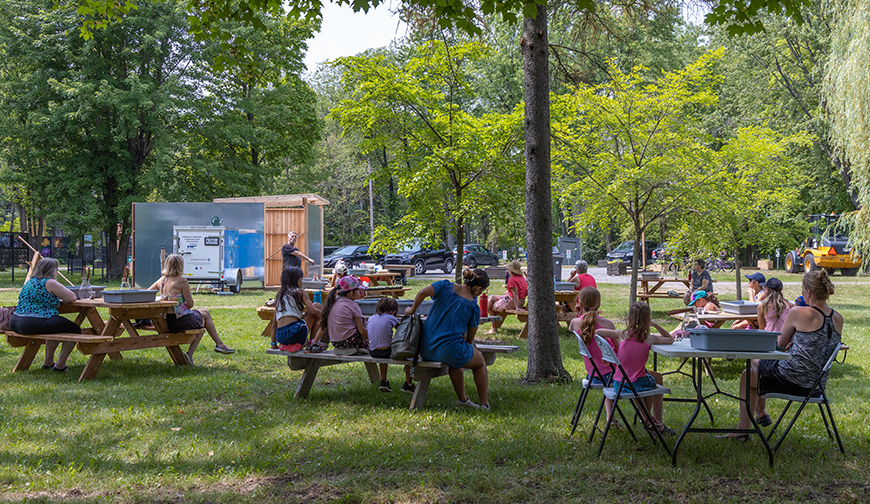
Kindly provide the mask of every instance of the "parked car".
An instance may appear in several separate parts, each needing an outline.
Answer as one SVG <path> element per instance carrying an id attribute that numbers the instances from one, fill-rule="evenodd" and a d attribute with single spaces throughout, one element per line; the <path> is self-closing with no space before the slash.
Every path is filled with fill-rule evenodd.
<path id="1" fill-rule="evenodd" d="M 487 265 L 498 266 L 498 256 L 479 244 L 466 244 L 464 247 L 463 259 L 462 261 L 463 265 L 474 268 L 480 265 Z M 452 252 L 454 257 L 454 264 L 455 260 L 458 248 L 454 247 Z"/>
<path id="2" fill-rule="evenodd" d="M 455 260 L 452 253 L 442 241 L 431 245 L 425 244 L 421 241 L 414 241 L 401 252 L 394 254 L 388 254 L 385 259 L 386 265 L 393 264 L 414 265 L 416 274 L 422 274 L 429 270 L 441 269 L 448 274 L 452 272 L 455 264 Z"/>
<path id="3" fill-rule="evenodd" d="M 632 259 L 634 248 L 634 241 L 625 241 L 618 246 L 611 252 L 607 254 L 607 259 L 608 261 L 620 260 L 626 264 L 630 264 Z M 645 246 L 647 257 L 646 261 L 648 265 L 654 262 L 652 253 L 656 246 L 655 242 L 650 241 L 646 241 Z M 639 263 L 641 258 L 639 256 Z"/>
<path id="4" fill-rule="evenodd" d="M 365 245 L 349 245 L 340 248 L 328 256 L 324 257 L 323 266 L 327 268 L 334 268 L 336 263 L 341 260 L 349 267 L 356 266 L 363 262 L 375 262 L 379 264 L 384 264 L 384 256 L 379 254 L 369 254 L 369 246 Z"/>
<path id="5" fill-rule="evenodd" d="M 332 254 L 341 248 L 343 248 L 339 246 L 324 246 L 323 249 L 323 253 L 324 257 L 328 256 Z"/>

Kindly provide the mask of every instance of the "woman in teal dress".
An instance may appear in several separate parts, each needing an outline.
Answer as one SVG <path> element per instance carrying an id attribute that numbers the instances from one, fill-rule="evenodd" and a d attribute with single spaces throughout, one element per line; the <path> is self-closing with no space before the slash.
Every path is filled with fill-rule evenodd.
<path id="1" fill-rule="evenodd" d="M 424 360 L 443 362 L 449 366 L 449 375 L 457 396 L 459 405 L 489 410 L 488 393 L 488 373 L 486 364 L 482 355 L 473 345 L 474 338 L 480 318 L 480 309 L 476 299 L 489 285 L 488 273 L 481 269 L 470 270 L 466 268 L 463 272 L 463 284 L 455 284 L 448 280 L 436 282 L 422 289 L 415 298 L 413 306 L 406 309 L 406 314 L 411 315 L 427 297 L 432 297 L 434 301 L 423 327 L 420 349 L 420 355 Z M 471 370 L 478 392 L 480 404 L 475 404 L 466 396 L 463 372 L 463 368 Z"/>

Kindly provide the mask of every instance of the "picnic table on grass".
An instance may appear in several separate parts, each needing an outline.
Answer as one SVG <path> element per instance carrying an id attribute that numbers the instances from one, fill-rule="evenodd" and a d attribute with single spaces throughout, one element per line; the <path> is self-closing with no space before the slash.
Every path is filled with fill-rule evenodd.
<path id="1" fill-rule="evenodd" d="M 82 329 L 82 334 L 69 333 L 36 335 L 23 335 L 10 331 L 5 331 L 7 341 L 14 347 L 24 347 L 23 352 L 12 372 L 28 369 L 41 346 L 48 340 L 77 342 L 78 351 L 90 357 L 78 380 L 82 381 L 96 376 L 106 355 L 115 361 L 122 358 L 123 351 L 165 347 L 173 363 L 177 366 L 187 366 L 188 362 L 180 346 L 191 343 L 204 329 L 191 330 L 179 333 L 171 333 L 165 318 L 167 314 L 174 313 L 175 301 L 163 301 L 128 303 L 108 303 L 100 299 L 81 299 L 70 303 L 61 303 L 58 308 L 59 314 L 76 314 L 75 323 L 81 326 L 86 320 L 90 326 Z M 133 325 L 134 319 L 150 319 L 157 333 L 141 335 Z M 96 308 L 107 308 L 110 316 L 104 321 Z"/>
<path id="2" fill-rule="evenodd" d="M 647 301 L 651 298 L 681 299 L 684 291 L 680 292 L 678 297 L 671 297 L 665 292 L 658 292 L 658 289 L 666 284 L 681 284 L 687 290 L 691 288 L 691 281 L 687 278 L 676 278 L 678 277 L 645 279 L 639 277 L 638 282 L 641 287 L 641 292 L 637 294 L 638 299 Z M 715 284 L 718 281 L 714 279 L 712 280 Z"/>
<path id="3" fill-rule="evenodd" d="M 401 277 L 401 274 L 388 271 L 383 271 L 379 272 L 374 272 L 357 275 L 357 277 L 367 277 L 370 281 L 372 286 L 379 286 L 381 281 L 385 282 L 386 285 L 393 285 L 395 277 Z M 331 280 L 334 275 L 330 274 L 324 276 L 324 279 Z"/>
<path id="4" fill-rule="evenodd" d="M 558 323 L 569 322 L 577 315 L 573 312 L 566 313 L 561 309 L 568 303 L 574 301 L 577 295 L 577 291 L 572 290 L 570 291 L 556 291 L 555 295 L 557 314 L 557 319 Z M 526 310 L 506 310 L 507 315 L 515 315 L 519 321 L 524 324 L 519 336 L 520 339 L 526 339 L 528 336 L 528 322 L 529 312 Z"/>
<path id="5" fill-rule="evenodd" d="M 369 355 L 336 355 L 331 351 L 307 354 L 299 352 L 291 353 L 280 350 L 269 349 L 265 353 L 273 355 L 286 356 L 288 365 L 291 370 L 303 370 L 294 398 L 307 397 L 315 381 L 316 375 L 320 368 L 335 365 L 354 363 L 363 363 L 371 383 L 379 384 L 380 378 L 378 364 L 384 364 L 406 366 L 413 365 L 411 360 L 399 360 L 374 358 Z M 445 363 L 419 360 L 412 370 L 412 379 L 418 383 L 409 406 L 410 410 L 418 409 L 423 407 L 430 383 L 433 378 L 447 375 L 449 367 Z M 480 344 L 475 346 L 482 354 L 488 367 L 494 363 L 497 353 L 512 353 L 518 350 L 518 346 L 504 345 L 490 345 Z"/>
<path id="6" fill-rule="evenodd" d="M 720 328 L 724 323 L 729 321 L 748 320 L 757 328 L 757 313 L 745 314 L 735 314 L 720 312 L 716 313 L 701 313 L 698 318 L 702 322 L 712 322 L 712 328 Z M 682 313 L 677 313 L 670 315 L 676 319 L 682 321 L 687 313 L 684 312 Z"/>
<path id="7" fill-rule="evenodd" d="M 257 308 L 257 314 L 260 319 L 269 322 L 261 334 L 262 336 L 271 337 L 274 325 L 274 319 L 275 307 L 269 306 L 262 306 Z M 500 321 L 502 317 L 494 316 L 480 317 L 479 324 L 496 321 Z M 403 316 L 400 312 L 399 319 Z"/>

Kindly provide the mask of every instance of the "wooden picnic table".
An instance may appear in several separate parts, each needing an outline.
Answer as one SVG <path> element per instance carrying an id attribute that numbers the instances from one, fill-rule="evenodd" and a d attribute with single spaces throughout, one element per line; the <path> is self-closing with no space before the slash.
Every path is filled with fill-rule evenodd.
<path id="1" fill-rule="evenodd" d="M 407 366 L 413 365 L 411 360 L 398 361 L 400 360 L 374 358 L 369 355 L 336 355 L 331 351 L 307 354 L 299 352 L 291 353 L 280 350 L 271 349 L 266 351 L 270 355 L 287 356 L 287 363 L 291 370 L 303 370 L 294 398 L 307 397 L 314 383 L 318 370 L 323 367 L 356 362 L 364 363 L 369 379 L 373 383 L 377 383 L 381 380 L 377 364 L 383 364 Z M 416 367 L 412 368 L 412 376 L 414 381 L 418 382 L 409 406 L 411 410 L 423 407 L 431 380 L 448 374 L 449 367 L 441 362 L 418 360 Z M 474 344 L 481 353 L 488 367 L 493 364 L 498 353 L 511 353 L 518 350 L 518 346 Z"/>
<path id="2" fill-rule="evenodd" d="M 272 337 L 272 333 L 274 325 L 274 319 L 275 307 L 262 306 L 257 308 L 257 315 L 262 320 L 268 321 L 266 328 L 262 331 L 261 336 Z M 503 319 L 498 316 L 488 316 L 486 317 L 481 317 L 479 324 L 496 321 L 500 321 Z M 401 318 L 401 313 L 398 318 Z"/>
<path id="3" fill-rule="evenodd" d="M 82 299 L 69 303 L 61 303 L 58 308 L 59 314 L 76 314 L 75 323 L 81 326 L 87 320 L 90 326 L 82 329 L 82 334 L 21 335 L 10 331 L 6 331 L 7 341 L 14 347 L 25 347 L 13 371 L 28 369 L 40 347 L 46 340 L 75 341 L 80 352 L 90 357 L 78 381 L 82 381 L 96 376 L 106 355 L 114 360 L 121 359 L 121 352 L 133 350 L 165 347 L 176 366 L 186 366 L 188 362 L 180 346 L 191 343 L 204 329 L 193 330 L 171 334 L 165 316 L 174 312 L 175 301 L 161 301 L 138 303 L 108 303 L 100 299 Z M 134 319 L 150 319 L 158 334 L 141 335 L 133 325 Z M 108 318 L 104 321 L 96 308 L 108 309 Z M 121 336 L 126 330 L 127 336 Z"/>
<path id="4" fill-rule="evenodd" d="M 401 274 L 387 271 L 380 272 L 375 272 L 358 275 L 358 277 L 368 277 L 372 286 L 380 286 L 379 281 L 384 281 L 388 285 L 393 285 L 395 278 L 401 276 Z M 329 274 L 322 277 L 326 280 L 331 280 L 333 275 Z"/>
<path id="5" fill-rule="evenodd" d="M 745 314 L 733 314 L 722 312 L 716 313 L 703 313 L 699 315 L 699 320 L 702 322 L 712 322 L 712 328 L 720 328 L 724 323 L 729 321 L 748 320 L 755 326 L 757 327 L 757 313 Z M 673 314 L 671 316 L 676 319 L 682 321 L 686 314 L 685 312 Z"/>
<path id="6" fill-rule="evenodd" d="M 645 279 L 638 277 L 638 283 L 640 284 L 642 292 L 637 294 L 637 297 L 642 300 L 647 300 L 651 298 L 660 298 L 681 299 L 684 291 L 679 293 L 679 297 L 671 297 L 665 292 L 657 292 L 659 288 L 669 283 L 673 283 L 682 284 L 686 290 L 691 288 L 691 281 L 687 278 L 676 278 L 678 277 Z M 715 284 L 718 281 L 714 279 L 712 280 Z"/>

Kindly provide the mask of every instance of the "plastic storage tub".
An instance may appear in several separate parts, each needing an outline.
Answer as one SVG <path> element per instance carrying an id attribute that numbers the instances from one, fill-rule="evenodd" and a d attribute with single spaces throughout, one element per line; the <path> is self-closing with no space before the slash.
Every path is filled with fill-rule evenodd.
<path id="1" fill-rule="evenodd" d="M 372 298 L 368 299 L 361 299 L 354 301 L 359 305 L 363 315 L 368 316 L 374 315 L 376 312 L 376 307 L 380 298 Z M 430 309 L 433 303 L 433 300 L 425 300 L 418 306 L 417 313 L 423 315 L 428 315 Z M 405 308 L 413 306 L 413 300 L 409 299 L 399 299 L 397 301 L 399 306 L 398 315 L 404 315 Z"/>
<path id="2" fill-rule="evenodd" d="M 746 301 L 728 301 L 720 303 L 722 311 L 727 313 L 743 315 L 749 315 L 757 313 L 758 302 Z"/>
<path id="3" fill-rule="evenodd" d="M 154 302 L 158 291 L 156 290 L 130 289 L 126 289 L 124 290 L 109 290 L 103 291 L 103 298 L 106 303 L 133 303 Z"/>
<path id="4" fill-rule="evenodd" d="M 573 291 L 575 286 L 575 284 L 570 282 L 555 282 L 555 291 Z"/>
<path id="5" fill-rule="evenodd" d="M 303 279 L 303 288 L 310 290 L 322 290 L 326 286 L 328 282 L 320 280 Z"/>
<path id="6" fill-rule="evenodd" d="M 655 280 L 660 278 L 661 276 L 659 272 L 641 272 L 640 275 L 641 279 L 648 280 Z"/>
<path id="7" fill-rule="evenodd" d="M 104 286 L 90 286 L 94 294 L 94 298 L 103 298 L 103 292 Z M 83 299 L 79 291 L 81 286 L 76 286 L 74 287 L 68 287 L 68 291 L 69 290 L 76 294 L 76 299 Z"/>
<path id="8" fill-rule="evenodd" d="M 775 351 L 777 346 L 777 336 L 782 333 L 758 330 L 718 329 L 700 328 L 688 330 L 690 337 L 690 346 L 698 349 L 714 351 Z"/>

